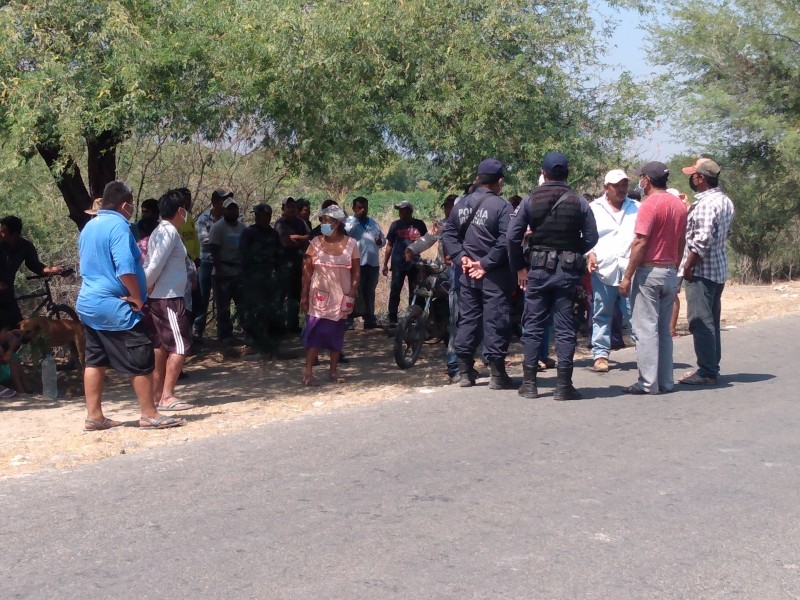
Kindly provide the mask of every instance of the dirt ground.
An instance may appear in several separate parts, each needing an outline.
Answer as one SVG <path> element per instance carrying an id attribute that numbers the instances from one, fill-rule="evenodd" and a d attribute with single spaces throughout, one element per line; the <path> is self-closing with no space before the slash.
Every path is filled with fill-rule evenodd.
<path id="1" fill-rule="evenodd" d="M 398 370 L 392 356 L 392 340 L 381 330 L 348 332 L 345 345 L 350 362 L 339 369 L 348 380 L 343 384 L 326 384 L 317 389 L 301 387 L 302 349 L 297 340 L 285 344 L 279 358 L 266 360 L 258 356 L 242 356 L 242 349 L 206 344 L 198 355 L 189 358 L 186 369 L 190 377 L 176 390 L 180 398 L 197 404 L 195 409 L 181 413 L 189 422 L 185 427 L 161 431 L 138 430 L 138 412 L 135 398 L 126 381 L 112 376 L 107 385 L 103 407 L 108 417 L 126 421 L 126 426 L 105 432 L 83 433 L 84 404 L 81 386 L 76 373 L 62 372 L 59 376 L 63 398 L 51 400 L 38 395 L 20 395 L 9 400 L 0 400 L 0 478 L 18 476 L 44 470 L 65 469 L 113 455 L 143 452 L 150 448 L 176 444 L 256 427 L 268 422 L 327 412 L 343 407 L 374 403 L 411 392 L 425 394 L 446 384 L 443 345 L 426 345 L 418 364 L 408 371 Z M 723 325 L 729 327 L 800 310 L 800 282 L 773 286 L 728 285 L 723 296 Z M 509 357 L 510 367 L 517 371 L 521 363 L 520 345 L 516 342 Z M 683 301 L 679 333 L 686 336 L 685 305 Z M 586 344 L 581 342 L 578 357 L 588 362 Z M 316 372 L 322 377 L 328 366 L 324 356 Z"/>

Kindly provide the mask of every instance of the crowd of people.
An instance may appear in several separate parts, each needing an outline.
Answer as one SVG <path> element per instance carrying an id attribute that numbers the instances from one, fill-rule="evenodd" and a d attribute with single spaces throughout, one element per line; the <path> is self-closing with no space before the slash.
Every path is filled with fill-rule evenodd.
<path id="1" fill-rule="evenodd" d="M 572 380 L 577 335 L 573 309 L 578 286 L 591 289 L 591 340 L 594 372 L 605 373 L 624 324 L 636 344 L 639 379 L 623 391 L 632 394 L 657 394 L 673 390 L 672 343 L 678 290 L 685 288 L 689 323 L 697 356 L 697 368 L 679 378 L 679 384 L 710 385 L 718 382 L 720 357 L 720 299 L 727 277 L 725 246 L 735 210 L 719 185 L 720 166 L 706 158 L 683 170 L 696 194 L 692 203 L 667 184 L 670 173 L 665 164 L 651 161 L 639 169 L 636 190 L 625 171 L 613 168 L 604 178 L 604 194 L 591 202 L 568 186 L 569 160 L 563 153 L 549 152 L 542 161 L 540 182 L 527 197 L 503 198 L 504 164 L 492 158 L 481 161 L 474 181 L 461 196 L 449 195 L 442 204 L 444 216 L 428 229 L 407 200 L 394 205 L 399 215 L 385 233 L 370 215 L 367 197 L 353 199 L 350 217 L 334 200 L 325 200 L 312 225 L 310 202 L 286 196 L 274 226 L 271 205 L 258 204 L 252 208 L 253 225 L 244 226 L 234 193 L 220 188 L 211 194 L 211 208 L 193 218 L 191 191 L 182 187 L 141 203 L 139 221 L 130 224 L 135 209 L 131 188 L 121 180 L 109 183 L 89 212 L 92 216 L 77 241 L 82 282 L 76 305 L 86 337 L 84 380 L 87 409 L 85 430 L 104 430 L 121 425 L 103 414 L 102 395 L 107 368 L 128 376 L 139 403 L 141 428 L 160 429 L 181 426 L 185 421 L 173 413 L 195 407 L 174 394 L 191 346 L 204 343 L 212 290 L 217 337 L 222 343 L 237 342 L 231 309 L 233 304 L 246 344 L 257 345 L 267 339 L 301 332 L 306 350 L 303 386 L 321 385 L 313 370 L 321 350 L 330 353 L 328 381 L 341 383 L 345 333 L 359 316 L 365 329 L 378 328 L 374 295 L 382 272 L 390 281 L 387 328 L 397 327 L 403 287 L 411 297 L 417 274 L 414 257 L 436 244 L 449 278 L 450 337 L 445 358 L 449 380 L 465 387 L 476 384 L 475 356 L 479 350 L 491 373 L 489 389 L 517 389 L 522 397 L 538 398 L 537 372 L 556 366 L 555 400 L 580 399 Z M 20 383 L 13 332 L 22 317 L 14 296 L 14 277 L 23 263 L 35 274 L 59 274 L 63 268 L 42 265 L 32 244 L 22 237 L 22 221 L 10 215 L 0 221 L 0 379 L 6 379 L 0 397 L 8 397 Z M 506 358 L 512 334 L 511 303 L 516 287 L 524 294 L 521 328 L 524 356 L 521 386 L 506 373 Z M 551 327 L 557 361 L 547 357 Z"/>

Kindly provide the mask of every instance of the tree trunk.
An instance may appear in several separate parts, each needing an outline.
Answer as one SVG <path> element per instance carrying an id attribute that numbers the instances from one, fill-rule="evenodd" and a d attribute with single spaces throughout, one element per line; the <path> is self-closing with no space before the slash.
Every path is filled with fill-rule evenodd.
<path id="1" fill-rule="evenodd" d="M 105 131 L 95 138 L 87 138 L 89 188 L 92 198 L 101 198 L 106 184 L 116 179 L 116 148 L 120 141 L 119 136 L 110 131 Z"/>
<path id="2" fill-rule="evenodd" d="M 56 144 L 46 145 L 42 144 L 37 146 L 37 150 L 46 163 L 69 210 L 69 215 L 80 231 L 90 218 L 84 211 L 91 208 L 94 198 L 100 198 L 107 183 L 116 179 L 116 147 L 120 142 L 120 137 L 113 132 L 107 131 L 96 137 L 87 139 L 87 158 L 89 181 L 88 190 L 79 167 L 72 158 L 68 158 L 63 168 L 57 168 L 58 163 L 62 158 L 62 148 Z"/>
<path id="3" fill-rule="evenodd" d="M 50 170 L 69 210 L 69 215 L 80 231 L 90 218 L 84 211 L 92 207 L 92 199 L 85 185 L 78 165 L 70 158 L 63 167 L 59 168 L 57 164 L 61 156 L 61 148 L 56 145 L 37 145 L 37 150 Z"/>

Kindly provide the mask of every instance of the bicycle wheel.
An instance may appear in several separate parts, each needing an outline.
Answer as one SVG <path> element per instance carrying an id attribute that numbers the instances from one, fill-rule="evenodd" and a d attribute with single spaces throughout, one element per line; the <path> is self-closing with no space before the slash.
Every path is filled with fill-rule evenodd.
<path id="1" fill-rule="evenodd" d="M 51 349 L 53 357 L 59 362 L 65 363 L 60 368 L 70 370 L 76 368 L 76 365 L 82 364 L 82 348 L 78 348 L 77 343 L 74 341 L 62 346 L 56 346 Z M 77 314 L 73 308 L 64 304 L 55 304 L 51 306 L 46 315 L 48 319 L 67 321 L 73 321 L 80 325 L 80 320 Z"/>
<path id="2" fill-rule="evenodd" d="M 81 321 L 74 309 L 67 305 L 63 304 L 54 304 L 48 311 L 47 318 L 59 320 L 63 320 L 67 319 L 78 322 Z"/>
<path id="3" fill-rule="evenodd" d="M 397 365 L 402 369 L 407 369 L 413 366 L 419 357 L 426 335 L 426 319 L 422 307 L 413 304 L 407 310 L 403 317 L 399 320 L 395 334 L 394 349 L 394 355 Z"/>

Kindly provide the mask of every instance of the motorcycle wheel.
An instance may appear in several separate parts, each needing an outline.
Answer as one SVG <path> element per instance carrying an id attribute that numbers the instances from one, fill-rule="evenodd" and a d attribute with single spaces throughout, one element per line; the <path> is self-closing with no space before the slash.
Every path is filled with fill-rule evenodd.
<path id="1" fill-rule="evenodd" d="M 394 355 L 397 365 L 402 369 L 412 368 L 419 356 L 426 337 L 426 320 L 421 306 L 411 305 L 398 323 L 395 334 L 394 349 Z"/>

